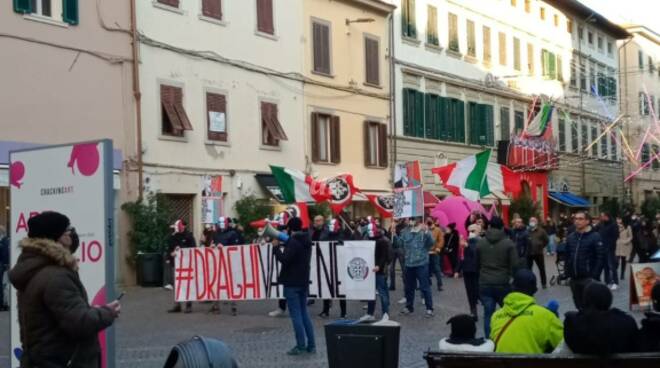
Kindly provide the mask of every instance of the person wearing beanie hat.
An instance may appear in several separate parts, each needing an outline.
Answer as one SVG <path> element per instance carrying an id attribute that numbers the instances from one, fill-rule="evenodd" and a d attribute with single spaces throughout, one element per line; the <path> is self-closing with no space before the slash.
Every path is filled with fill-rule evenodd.
<path id="1" fill-rule="evenodd" d="M 392 260 L 393 256 L 391 249 L 391 244 L 387 237 L 378 229 L 376 224 L 372 221 L 367 227 L 368 240 L 375 241 L 375 266 L 373 270 L 375 274 L 376 291 L 381 302 L 382 320 L 389 320 L 389 307 L 390 303 L 389 296 L 389 289 L 387 283 L 387 269 Z M 367 302 L 367 313 L 359 319 L 362 321 L 375 321 L 374 315 L 375 311 L 376 301 L 372 300 Z"/>
<path id="2" fill-rule="evenodd" d="M 28 221 L 28 236 L 20 241 L 19 246 L 21 253 L 16 263 L 9 273 L 9 280 L 17 290 L 18 317 L 23 353 L 20 359 L 21 367 L 60 367 L 95 368 L 100 366 L 101 349 L 97 334 L 112 325 L 120 312 L 120 304 L 116 300 L 103 306 L 91 306 L 88 301 L 88 295 L 78 275 L 78 263 L 74 255 L 76 246 L 75 235 L 66 216 L 56 212 L 48 211 L 33 217 Z"/>
<path id="3" fill-rule="evenodd" d="M 641 321 L 642 328 L 641 326 L 639 342 L 640 351 L 645 352 L 660 352 L 660 282 L 656 282 L 652 289 L 651 297 L 652 299 L 652 307 L 653 309 L 645 314 L 646 318 Z"/>
<path id="4" fill-rule="evenodd" d="M 561 342 L 563 338 L 563 326 L 558 317 L 551 311 L 544 307 L 537 304 L 533 296 L 537 292 L 536 277 L 532 271 L 527 269 L 521 269 L 516 272 L 512 286 L 513 291 L 505 297 L 503 308 L 497 311 L 492 317 L 490 338 L 494 341 L 496 346 L 495 351 L 503 353 L 524 354 L 539 354 L 552 352 Z"/>
<path id="5" fill-rule="evenodd" d="M 316 352 L 314 329 L 307 308 L 307 301 L 310 278 L 310 263 L 313 245 L 308 232 L 303 231 L 301 218 L 294 217 L 287 220 L 286 229 L 290 238 L 281 244 L 276 238 L 273 242 L 273 254 L 281 264 L 281 269 L 278 278 L 278 283 L 284 286 L 284 294 L 295 334 L 296 346 L 286 353 L 292 355 L 299 355 Z"/>
<path id="6" fill-rule="evenodd" d="M 583 297 L 583 308 L 579 311 L 566 313 L 564 325 L 564 335 L 566 344 L 573 353 L 582 354 L 608 355 L 613 354 L 634 352 L 638 350 L 638 341 L 639 334 L 636 322 L 630 315 L 616 308 L 611 308 L 612 302 L 612 294 L 607 285 L 593 280 L 584 288 Z"/>
<path id="7" fill-rule="evenodd" d="M 483 338 L 476 338 L 476 319 L 471 315 L 461 314 L 455 316 L 448 320 L 447 324 L 451 325 L 451 332 L 450 337 L 441 339 L 439 343 L 439 351 L 444 352 L 494 352 L 495 345 L 492 340 Z"/>

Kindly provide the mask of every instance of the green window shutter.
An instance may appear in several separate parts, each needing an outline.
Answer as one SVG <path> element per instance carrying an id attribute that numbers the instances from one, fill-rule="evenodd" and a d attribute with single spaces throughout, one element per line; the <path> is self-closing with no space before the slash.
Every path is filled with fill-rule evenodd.
<path id="1" fill-rule="evenodd" d="M 448 109 L 448 99 L 443 97 L 438 97 L 438 111 L 437 130 L 436 130 L 438 138 L 441 140 L 449 140 L 449 136 L 450 134 L 449 130 Z"/>
<path id="2" fill-rule="evenodd" d="M 62 17 L 63 21 L 71 25 L 75 25 L 79 24 L 79 15 L 78 0 L 63 0 L 63 6 Z"/>
<path id="3" fill-rule="evenodd" d="M 548 51 L 544 49 L 543 51 L 542 49 L 542 76 L 547 77 L 549 74 L 549 56 Z"/>
<path id="4" fill-rule="evenodd" d="M 465 103 L 461 100 L 455 99 L 456 110 L 455 123 L 455 142 L 465 143 L 465 128 L 466 124 L 465 119 Z"/>
<path id="5" fill-rule="evenodd" d="M 602 97 L 607 96 L 606 84 L 604 75 L 599 73 L 597 79 L 598 77 L 597 82 L 598 94 Z"/>
<path id="6" fill-rule="evenodd" d="M 15 13 L 28 14 L 32 12 L 32 1 L 30 0 L 13 0 L 13 5 Z"/>
<path id="7" fill-rule="evenodd" d="M 481 133 L 480 124 L 480 116 L 481 114 L 480 105 L 475 102 L 468 102 L 469 138 L 469 144 L 479 144 L 479 137 Z"/>
<path id="8" fill-rule="evenodd" d="M 517 134 L 521 133 L 524 129 L 524 115 L 522 111 L 515 111 L 514 114 L 514 133 Z"/>
<path id="9" fill-rule="evenodd" d="M 424 94 L 418 91 L 415 91 L 415 134 L 413 134 L 417 137 L 424 138 Z"/>
<path id="10" fill-rule="evenodd" d="M 454 103 L 454 99 L 448 97 L 446 100 L 447 111 L 446 109 L 446 128 L 447 126 L 446 136 L 448 141 L 456 141 L 456 131 L 455 127 L 456 117 L 456 107 Z"/>
<path id="11" fill-rule="evenodd" d="M 425 132 L 424 137 L 430 139 L 435 139 L 435 131 L 437 115 L 437 95 L 431 94 L 425 94 Z"/>
<path id="12" fill-rule="evenodd" d="M 485 144 L 489 146 L 494 146 L 494 126 L 493 105 L 483 105 L 483 111 L 485 127 L 485 134 L 486 140 Z"/>
<path id="13" fill-rule="evenodd" d="M 501 139 L 504 140 L 510 140 L 510 112 L 509 108 L 505 107 L 501 107 L 500 112 L 500 119 Z"/>
<path id="14" fill-rule="evenodd" d="M 412 94 L 410 89 L 404 88 L 403 91 L 403 120 L 404 136 L 412 136 L 412 124 L 414 117 L 413 111 L 414 105 L 414 101 L 412 98 Z"/>

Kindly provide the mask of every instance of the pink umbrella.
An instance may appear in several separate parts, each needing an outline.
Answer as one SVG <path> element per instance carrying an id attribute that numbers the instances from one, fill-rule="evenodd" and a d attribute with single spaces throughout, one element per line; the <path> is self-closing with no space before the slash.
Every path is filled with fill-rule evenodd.
<path id="1" fill-rule="evenodd" d="M 467 198 L 456 196 L 452 196 L 443 200 L 438 204 L 434 208 L 431 212 L 431 216 L 437 219 L 441 225 L 446 226 L 450 223 L 456 223 L 456 228 L 461 235 L 467 238 L 467 232 L 464 225 L 466 220 L 472 211 L 478 211 L 488 217 L 489 214 L 480 203 L 466 199 Z"/>

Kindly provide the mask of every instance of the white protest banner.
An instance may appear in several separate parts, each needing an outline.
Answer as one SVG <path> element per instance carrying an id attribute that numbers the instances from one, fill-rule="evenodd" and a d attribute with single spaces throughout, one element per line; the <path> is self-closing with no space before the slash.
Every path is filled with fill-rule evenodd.
<path id="1" fill-rule="evenodd" d="M 11 266 L 15 265 L 21 252 L 18 246 L 20 241 L 28 235 L 28 219 L 46 210 L 61 212 L 68 217 L 79 235 L 80 246 L 75 254 L 79 262 L 79 276 L 90 298 L 91 305 L 103 305 L 114 299 L 113 216 L 113 187 L 112 142 L 107 140 L 93 142 L 43 147 L 34 149 L 10 152 L 11 220 Z M 18 367 L 21 351 L 15 289 L 12 288 L 11 309 L 11 367 Z M 113 368 L 115 364 L 113 327 L 98 334 L 101 344 L 102 368 Z"/>
<path id="2" fill-rule="evenodd" d="M 193 248 L 181 249 L 177 254 L 175 264 L 175 300 L 179 302 L 185 301 L 246 300 L 275 299 L 283 298 L 283 286 L 278 284 L 277 279 L 282 266 L 273 255 L 272 244 L 263 245 L 249 245 L 227 246 L 220 248 Z M 310 276 L 309 297 L 326 299 L 374 300 L 375 296 L 375 279 L 372 271 L 375 264 L 374 241 L 356 241 L 343 244 L 338 242 L 324 242 L 314 243 L 310 263 Z"/>

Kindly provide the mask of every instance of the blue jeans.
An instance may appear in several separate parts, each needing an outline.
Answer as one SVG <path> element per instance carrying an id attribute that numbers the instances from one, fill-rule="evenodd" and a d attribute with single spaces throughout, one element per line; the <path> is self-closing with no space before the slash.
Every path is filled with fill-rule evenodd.
<path id="1" fill-rule="evenodd" d="M 395 275 L 396 277 L 396 263 L 398 259 L 399 263 L 402 272 L 402 281 L 405 287 L 405 278 L 404 274 L 405 270 L 405 254 L 403 249 L 394 249 L 394 258 L 391 264 L 390 273 L 390 286 L 392 290 L 395 290 L 396 284 Z"/>
<path id="2" fill-rule="evenodd" d="M 491 318 L 495 311 L 497 303 L 502 308 L 504 299 L 510 292 L 511 290 L 509 285 L 494 285 L 492 286 L 481 286 L 479 292 L 479 297 L 484 308 L 484 333 L 486 338 L 490 338 L 490 330 Z"/>
<path id="3" fill-rule="evenodd" d="M 376 274 L 376 290 L 380 299 L 382 312 L 384 314 L 389 314 L 389 291 L 387 283 L 387 276 L 383 274 Z M 367 314 L 374 316 L 376 301 L 374 300 L 368 302 L 367 307 Z"/>
<path id="4" fill-rule="evenodd" d="M 437 286 L 439 290 L 443 285 L 442 281 L 441 258 L 440 254 L 431 254 L 429 257 L 429 264 L 430 278 L 435 276 L 437 280 Z"/>
<path id="5" fill-rule="evenodd" d="M 415 290 L 418 283 L 420 290 L 425 301 L 426 309 L 429 310 L 433 310 L 433 305 L 432 296 L 429 283 L 429 264 L 418 266 L 405 268 L 405 286 L 406 308 L 412 312 L 414 311 L 414 300 Z"/>
<path id="6" fill-rule="evenodd" d="M 547 247 L 547 252 L 552 254 L 555 253 L 556 249 L 556 235 L 552 234 L 553 235 L 549 235 L 549 241 Z"/>
<path id="7" fill-rule="evenodd" d="M 310 350 L 315 349 L 314 329 L 307 310 L 307 299 L 308 287 L 288 287 L 284 286 L 284 293 L 289 309 L 289 313 L 295 333 L 296 345 L 299 349 L 306 349 Z M 307 338 L 307 344 L 305 344 L 305 335 Z"/>

